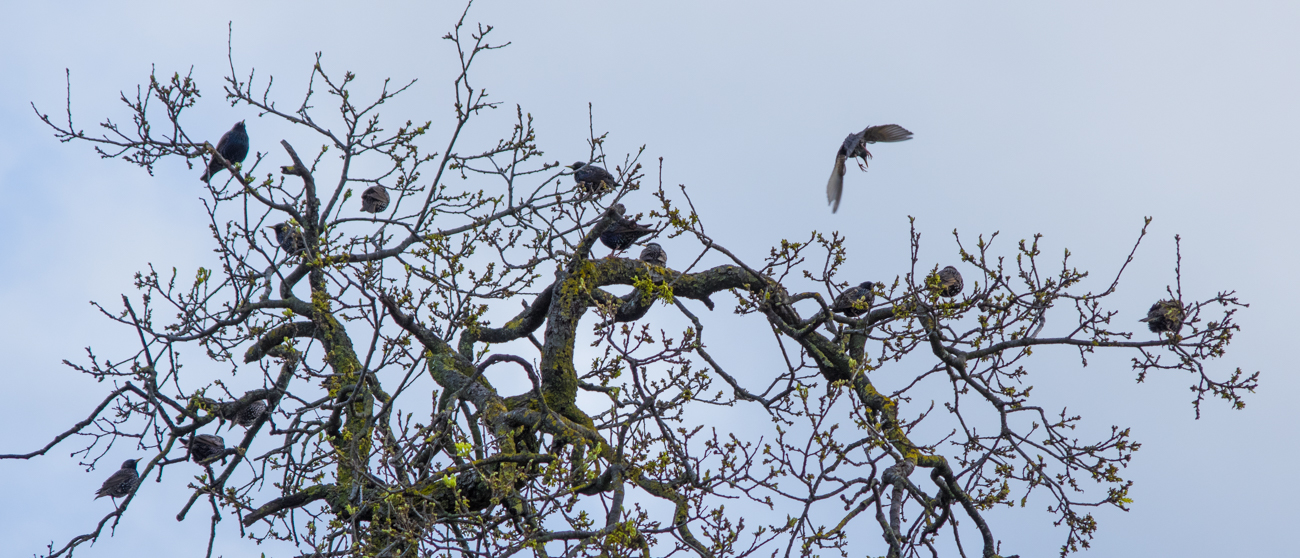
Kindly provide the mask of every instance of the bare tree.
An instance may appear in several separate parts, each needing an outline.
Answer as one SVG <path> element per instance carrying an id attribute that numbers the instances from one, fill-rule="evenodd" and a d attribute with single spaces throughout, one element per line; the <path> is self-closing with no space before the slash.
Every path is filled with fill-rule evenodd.
<path id="1" fill-rule="evenodd" d="M 82 419 L 43 448 L 4 459 L 31 459 L 71 440 L 89 440 L 75 452 L 90 467 L 118 443 L 149 454 L 139 462 L 141 479 L 173 466 L 194 472 L 189 500 L 175 502 L 184 521 L 200 500 L 212 509 L 209 555 L 218 535 L 290 541 L 304 556 L 809 556 L 852 547 L 893 557 L 975 552 L 989 558 L 1003 552 L 984 511 L 1039 493 L 1054 501 L 1049 520 L 1065 527 L 1062 554 L 1086 547 L 1097 528 L 1089 509 L 1125 505 L 1131 483 L 1119 475 L 1138 446 L 1123 427 L 1093 441 L 1071 437 L 1082 419 L 1036 405 L 1027 382 L 1034 350 L 1077 351 L 1082 365 L 1096 351 L 1127 351 L 1140 379 L 1155 370 L 1183 371 L 1191 376 L 1197 411 L 1207 395 L 1239 408 L 1258 375 L 1206 369 L 1238 332 L 1233 291 L 1184 296 L 1177 268 L 1169 294 L 1185 311 L 1180 331 L 1135 337 L 1106 307 L 1145 232 L 1105 292 L 1082 292 L 1067 252 L 1058 271 L 1048 271 L 1036 239 L 1000 252 L 996 234 L 972 245 L 953 231 L 965 277 L 960 295 L 939 288 L 938 265 L 927 267 L 918 258 L 921 235 L 912 229 L 912 267 L 894 278 L 876 278 L 875 300 L 861 299 L 856 318 L 831 312 L 831 301 L 862 277 L 840 277 L 848 259 L 842 237 L 811 232 L 805 242 L 783 242 L 762 259 L 728 251 L 726 233 L 708 232 L 685 187 L 652 191 L 657 203 L 623 215 L 613 209 L 646 183 L 638 152 L 613 165 L 614 189 L 582 189 L 557 162 L 543 162 L 530 116 L 516 107 L 513 129 L 492 145 L 465 146 L 461 135 L 482 113 L 499 107 L 471 77 L 480 57 L 504 45 L 489 42 L 490 26 L 468 24 L 465 14 L 445 37 L 458 54 L 453 124 L 405 120 L 395 128 L 379 118 L 384 104 L 412 87 L 384 81 L 379 94 L 364 102 L 350 91 L 355 74 L 331 75 L 318 54 L 311 82 L 295 109 L 276 102 L 270 79 L 241 78 L 232 59 L 224 86 L 227 101 L 315 133 L 322 143 L 307 157 L 254 131 L 252 156 L 243 165 L 217 158 L 226 170 L 205 186 L 197 178 L 217 152 L 185 130 L 200 90 L 191 76 L 151 77 L 134 97 L 123 95 L 133 127 L 106 121 L 96 136 L 37 112 L 63 142 L 91 142 L 103 157 L 124 159 L 151 171 L 159 162 L 184 159 L 202 189 L 219 268 L 197 270 L 193 279 L 150 269 L 134 277 L 139 293 L 97 308 L 107 317 L 138 333 L 139 348 L 68 365 L 113 387 Z M 766 342 L 782 359 L 766 369 L 732 371 L 706 340 L 727 334 L 713 326 L 716 296 L 732 299 L 739 319 L 765 321 L 774 335 Z M 677 269 L 622 257 L 596 257 L 592 248 L 609 227 L 633 218 L 675 241 L 670 247 Z M 49 548 L 59 557 L 104 534 L 141 497 L 150 497 L 142 482 L 88 533 Z M 221 381 L 182 369 L 182 356 L 262 379 L 262 388 L 234 393 Z M 717 432 L 698 420 L 707 408 L 724 407 L 756 416 L 754 433 Z M 376 214 L 361 214 L 354 193 L 379 185 L 392 199 Z M 689 326 L 672 332 L 647 317 L 656 304 L 677 312 Z M 204 454 L 191 457 L 183 443 L 226 426 L 230 447 L 204 437 Z M 872 379 L 882 373 L 911 380 L 892 394 L 879 391 Z M 269 227 L 284 222 L 301 241 L 280 241 Z M 591 161 L 602 162 L 604 137 L 591 134 Z M 505 370 L 517 366 L 528 382 L 510 382 Z M 1050 317 L 1060 336 L 1040 337 Z M 947 385 L 945 400 L 922 386 Z"/>

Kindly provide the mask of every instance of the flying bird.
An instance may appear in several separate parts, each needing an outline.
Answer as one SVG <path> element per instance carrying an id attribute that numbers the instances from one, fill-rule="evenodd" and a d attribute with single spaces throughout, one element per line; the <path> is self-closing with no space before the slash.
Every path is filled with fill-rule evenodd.
<path id="1" fill-rule="evenodd" d="M 857 133 L 852 133 L 847 136 L 838 150 L 834 167 L 827 185 L 827 192 L 828 204 L 833 205 L 832 212 L 837 212 L 841 200 L 843 185 L 843 178 L 846 172 L 846 161 L 850 158 L 861 158 L 859 165 L 864 172 L 867 167 L 867 162 L 873 155 L 865 148 L 865 144 L 873 144 L 877 142 L 897 142 L 912 139 L 911 132 L 895 124 L 871 126 Z"/>
<path id="2" fill-rule="evenodd" d="M 271 228 L 275 231 L 276 240 L 280 247 L 286 251 L 291 255 L 297 255 L 305 250 L 305 240 L 301 231 L 295 230 L 287 221 L 273 225 Z"/>
<path id="3" fill-rule="evenodd" d="M 361 196 L 361 212 L 378 213 L 384 211 L 388 206 L 390 202 L 390 197 L 385 187 L 377 184 L 364 190 Z"/>
<path id="4" fill-rule="evenodd" d="M 655 232 L 653 228 L 639 224 L 624 217 L 626 210 L 622 203 L 614 205 L 615 219 L 602 233 L 599 238 L 604 245 L 610 248 L 616 253 L 627 249 L 642 237 Z"/>
<path id="5" fill-rule="evenodd" d="M 868 313 L 874 300 L 874 289 L 875 283 L 868 281 L 847 289 L 834 299 L 831 309 L 834 312 L 841 313 L 849 317 L 856 317 Z"/>
<path id="6" fill-rule="evenodd" d="M 139 476 L 136 470 L 136 458 L 124 461 L 121 468 L 104 481 L 101 487 L 96 493 L 95 499 L 107 496 L 111 498 L 120 498 L 129 495 L 139 482 Z"/>
<path id="7" fill-rule="evenodd" d="M 240 121 L 233 126 L 231 130 L 222 135 L 217 144 L 216 150 L 223 158 L 232 163 L 242 163 L 248 155 L 250 144 L 244 121 Z M 220 171 L 227 169 L 214 157 L 209 163 L 207 169 L 201 177 L 202 181 L 207 182 Z"/>
<path id="8" fill-rule="evenodd" d="M 665 250 L 657 243 L 653 242 L 648 242 L 642 252 L 639 259 L 644 262 L 659 266 L 666 266 L 668 257 Z"/>
<path id="9" fill-rule="evenodd" d="M 614 177 L 604 168 L 579 161 L 568 167 L 573 170 L 573 174 L 575 181 L 584 193 L 603 192 L 617 187 Z"/>
<path id="10" fill-rule="evenodd" d="M 1184 308 L 1181 302 L 1176 300 L 1161 300 L 1151 306 L 1146 317 L 1138 321 L 1147 323 L 1150 331 L 1155 333 L 1170 332 L 1177 332 L 1182 326 L 1184 315 Z"/>
<path id="11" fill-rule="evenodd" d="M 194 436 L 188 440 L 181 439 L 182 445 L 186 447 L 189 451 L 190 456 L 195 463 L 201 463 L 215 456 L 222 454 L 225 450 L 224 439 L 218 436 L 209 434 L 201 434 Z"/>
<path id="12" fill-rule="evenodd" d="M 952 266 L 947 266 L 938 272 L 938 281 L 936 286 L 931 288 L 941 296 L 948 297 L 955 297 L 964 289 L 964 283 L 962 277 L 958 270 Z M 930 284 L 929 279 L 926 284 Z"/>

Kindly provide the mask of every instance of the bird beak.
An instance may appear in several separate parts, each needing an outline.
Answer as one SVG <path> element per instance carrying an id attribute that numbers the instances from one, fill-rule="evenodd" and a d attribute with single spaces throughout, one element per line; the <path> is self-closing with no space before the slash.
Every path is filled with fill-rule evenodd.
<path id="1" fill-rule="evenodd" d="M 1154 318 L 1149 317 L 1138 320 L 1141 322 L 1148 322 L 1152 320 Z"/>

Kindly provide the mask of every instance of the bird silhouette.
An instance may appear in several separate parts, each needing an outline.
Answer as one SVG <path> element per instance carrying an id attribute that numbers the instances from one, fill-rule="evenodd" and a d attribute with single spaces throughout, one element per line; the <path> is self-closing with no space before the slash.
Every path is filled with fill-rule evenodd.
<path id="1" fill-rule="evenodd" d="M 223 453 L 225 449 L 224 443 L 224 439 L 219 436 L 208 434 L 202 434 L 194 436 L 188 440 L 181 439 L 181 444 L 188 449 L 191 459 L 196 463 L 201 463 L 206 460 L 215 456 Z"/>
<path id="2" fill-rule="evenodd" d="M 96 493 L 95 499 L 107 496 L 111 498 L 120 498 L 129 495 L 139 482 L 139 476 L 136 470 L 137 459 L 130 459 L 123 462 L 121 468 L 104 481 L 101 487 Z"/>
<path id="3" fill-rule="evenodd" d="M 244 121 L 239 121 L 230 130 L 221 136 L 215 149 L 223 158 L 232 163 L 242 163 L 248 155 L 250 144 Z M 202 181 L 207 182 L 220 171 L 227 168 L 214 157 L 209 163 L 205 172 L 201 177 Z"/>
<path id="4" fill-rule="evenodd" d="M 861 158 L 860 168 L 865 171 L 867 167 L 867 162 L 873 155 L 865 148 L 865 144 L 873 144 L 877 142 L 897 142 L 912 139 L 911 132 L 895 124 L 870 126 L 860 132 L 849 134 L 838 149 L 834 166 L 827 187 L 828 204 L 833 205 L 832 212 L 837 212 L 841 200 L 843 187 L 843 178 L 846 172 L 846 161 L 850 158 Z"/>
<path id="5" fill-rule="evenodd" d="M 617 187 L 614 177 L 604 168 L 579 161 L 568 167 L 574 171 L 573 176 L 580 189 L 587 194 L 604 192 Z"/>
<path id="6" fill-rule="evenodd" d="M 1138 321 L 1147 323 L 1150 331 L 1155 333 L 1170 332 L 1177 332 L 1182 326 L 1184 315 L 1184 308 L 1181 302 L 1177 300 L 1161 300 L 1151 306 L 1146 317 Z"/>
<path id="7" fill-rule="evenodd" d="M 964 283 L 961 275 L 955 267 L 951 266 L 947 266 L 938 272 L 937 284 L 930 288 L 941 296 L 948 297 L 954 297 L 961 293 L 964 287 Z M 927 279 L 927 285 L 931 285 L 931 279 Z"/>
<path id="8" fill-rule="evenodd" d="M 390 202 L 390 197 L 385 187 L 377 184 L 364 190 L 361 196 L 361 212 L 378 213 L 384 211 L 388 206 Z"/>
<path id="9" fill-rule="evenodd" d="M 640 255 L 640 260 L 654 265 L 665 266 L 668 258 L 665 250 L 657 243 L 653 242 L 648 242 L 645 246 Z"/>
<path id="10" fill-rule="evenodd" d="M 847 289 L 834 299 L 831 308 L 833 312 L 841 313 L 849 317 L 858 317 L 868 312 L 874 300 L 874 289 L 875 283 L 868 281 Z"/>
<path id="11" fill-rule="evenodd" d="M 622 203 L 614 205 L 615 219 L 602 233 L 599 238 L 602 243 L 616 253 L 625 250 L 634 244 L 640 238 L 655 232 L 653 228 L 639 224 L 624 217 L 626 210 Z"/>
<path id="12" fill-rule="evenodd" d="M 282 222 L 272 226 L 279 246 L 291 255 L 297 255 L 305 250 L 305 241 L 301 231 L 295 229 L 287 222 Z"/>

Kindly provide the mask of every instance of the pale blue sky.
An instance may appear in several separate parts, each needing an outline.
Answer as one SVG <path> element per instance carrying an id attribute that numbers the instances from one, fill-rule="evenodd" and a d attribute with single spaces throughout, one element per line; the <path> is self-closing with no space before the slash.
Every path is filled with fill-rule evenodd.
<path id="1" fill-rule="evenodd" d="M 647 146 L 646 163 L 665 157 L 665 185 L 687 184 L 717 241 L 754 262 L 782 238 L 803 239 L 811 229 L 847 233 L 852 263 L 865 276 L 891 278 L 907 266 L 908 214 L 923 233 L 922 262 L 955 261 L 954 227 L 966 238 L 1001 230 L 1003 254 L 1037 231 L 1054 259 L 1066 248 L 1099 285 L 1114 275 L 1147 215 L 1156 218 L 1119 293 L 1121 328 L 1136 320 L 1173 279 L 1173 235 L 1183 235 L 1183 292 L 1200 300 L 1232 288 L 1252 307 L 1239 313 L 1242 330 L 1217 370 L 1263 371 L 1260 390 L 1239 413 L 1211 400 L 1200 421 L 1193 420 L 1189 377 L 1157 375 L 1138 385 L 1125 357 L 1096 359 L 1085 369 L 1069 353 L 1037 364 L 1035 384 L 1044 406 L 1067 404 L 1097 430 L 1125 424 L 1143 444 L 1127 474 L 1137 482 L 1131 513 L 1102 509 L 1092 556 L 1289 554 L 1299 488 L 1289 480 L 1300 436 L 1289 328 L 1300 308 L 1288 292 L 1300 271 L 1295 250 L 1300 108 L 1300 5 L 1280 2 L 1130 2 L 728 3 L 481 2 L 470 17 L 497 26 L 494 37 L 515 43 L 483 61 L 478 81 L 508 106 L 518 103 L 534 117 L 547 161 L 584 159 L 588 101 L 612 156 Z M 0 24 L 0 127 L 0 246 L 0 300 L 9 402 L 0 408 L 0 453 L 31 451 L 82 418 L 107 389 L 60 365 L 62 359 L 82 362 L 87 344 L 105 357 L 126 354 L 131 332 L 111 326 L 86 301 L 115 304 L 146 264 L 192 270 L 210 255 L 195 171 L 175 160 L 163 161 L 154 177 L 124 162 L 99 159 L 87 145 L 57 143 L 27 105 L 60 116 L 64 101 L 64 68 L 71 70 L 73 115 L 88 133 L 106 116 L 127 121 L 116 95 L 146 81 L 152 63 L 162 75 L 192 67 L 204 94 L 189 129 L 215 138 L 235 120 L 247 119 L 255 150 L 265 151 L 293 130 L 222 101 L 228 21 L 233 20 L 235 66 L 274 76 L 286 102 L 294 102 L 318 50 L 333 71 L 353 70 L 362 84 L 421 79 L 406 100 L 389 109 L 390 118 L 447 121 L 453 54 L 441 37 L 460 7 L 389 1 L 358 10 L 355 3 L 226 2 L 197 4 L 68 2 L 15 4 Z M 90 497 L 109 470 L 87 473 L 67 457 L 70 444 L 30 462 L 0 461 L 0 538 L 13 555 L 28 555 L 87 531 L 110 507 Z M 116 536 L 77 552 L 81 557 L 172 555 L 177 541 L 205 541 L 208 515 L 200 509 L 184 524 L 173 519 L 186 497 L 183 474 L 170 474 L 134 501 Z M 843 205 L 835 216 L 825 206 L 823 189 L 838 143 L 850 131 L 880 123 L 901 123 L 917 135 L 911 143 L 877 146 L 870 174 L 849 170 Z M 990 515 L 1006 553 L 1051 556 L 1064 537 L 1035 506 Z M 235 521 L 226 522 L 218 555 L 252 555 L 269 549 L 234 539 Z M 858 554 L 884 552 L 872 526 Z M 141 454 L 124 447 L 112 450 L 110 464 Z M 746 364 L 744 345 L 735 339 L 729 359 Z M 715 330 L 712 339 L 723 352 L 729 343 Z"/>

